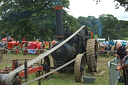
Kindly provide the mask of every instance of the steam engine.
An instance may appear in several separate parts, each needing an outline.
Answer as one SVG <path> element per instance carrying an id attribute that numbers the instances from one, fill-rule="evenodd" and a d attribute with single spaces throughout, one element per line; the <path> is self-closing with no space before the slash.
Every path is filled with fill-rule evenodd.
<path id="1" fill-rule="evenodd" d="M 78 34 L 65 44 L 56 50 L 51 54 L 52 56 L 55 61 L 56 65 L 59 66 L 65 63 L 74 58 L 75 58 L 78 53 L 82 53 L 85 52 L 86 40 L 87 42 L 88 36 L 87 38 L 88 32 L 86 28 L 85 28 L 81 31 L 82 32 Z M 69 26 L 67 26 L 67 28 L 66 32 L 63 32 L 63 16 L 62 7 L 63 9 L 62 5 L 58 5 L 60 6 L 56 6 L 54 7 L 56 14 L 56 30 L 57 36 L 55 37 L 59 40 L 58 41 L 54 46 L 58 45 L 60 43 L 67 38 L 73 34 L 69 29 Z"/>
<path id="2" fill-rule="evenodd" d="M 52 55 L 53 58 L 58 66 L 62 65 L 63 64 L 76 57 L 77 54 L 85 52 L 85 51 L 86 46 L 85 48 L 86 44 L 85 40 L 86 42 L 88 38 L 87 35 L 87 29 L 86 31 L 86 35 L 81 32 L 82 33 L 78 34 L 73 38 L 65 44 L 58 49 L 53 52 Z M 68 31 L 69 32 L 65 32 L 64 34 L 65 38 L 64 39 L 68 38 L 72 33 Z M 61 40 L 57 40 L 59 41 L 55 44 L 55 46 L 62 42 L 64 40 L 62 39 Z"/>

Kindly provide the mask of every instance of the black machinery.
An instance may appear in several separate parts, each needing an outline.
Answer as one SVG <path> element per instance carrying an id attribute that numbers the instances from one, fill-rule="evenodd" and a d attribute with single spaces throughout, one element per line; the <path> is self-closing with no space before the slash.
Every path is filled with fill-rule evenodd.
<path id="1" fill-rule="evenodd" d="M 97 72 L 98 70 L 98 65 L 97 67 L 98 60 L 98 56 L 97 54 L 98 50 L 97 41 L 94 39 L 88 39 L 88 31 L 85 25 L 82 30 L 66 43 L 62 46 L 56 50 L 51 54 L 54 60 L 54 63 L 55 67 L 58 67 L 62 65 L 75 58 L 76 58 L 76 59 L 75 63 L 73 63 L 60 70 L 61 71 L 63 71 L 67 69 L 71 69 L 74 68 L 74 72 L 76 77 L 80 77 L 78 78 L 74 78 L 77 79 L 75 80 L 79 82 L 82 80 L 80 80 L 82 76 L 83 75 L 79 75 L 83 73 L 84 73 L 86 64 L 88 65 L 89 72 L 94 73 L 92 72 Z M 71 33 L 68 27 L 66 32 L 63 32 L 63 17 L 62 19 L 63 14 L 62 10 L 63 7 L 60 0 L 53 0 L 54 8 L 56 12 L 56 30 L 57 34 L 56 39 L 57 37 L 58 41 L 55 45 L 55 46 L 62 42 L 64 40 L 71 36 L 74 33 Z M 82 54 L 84 55 L 81 55 L 81 58 L 80 55 L 77 57 L 79 58 L 75 57 L 79 54 Z M 78 64 L 80 65 L 75 65 Z"/>

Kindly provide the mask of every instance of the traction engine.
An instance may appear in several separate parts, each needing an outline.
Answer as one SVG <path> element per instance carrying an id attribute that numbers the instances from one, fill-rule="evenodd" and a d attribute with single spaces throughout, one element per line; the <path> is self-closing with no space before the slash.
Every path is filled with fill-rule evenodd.
<path id="1" fill-rule="evenodd" d="M 98 71 L 98 64 L 97 66 L 98 60 L 98 45 L 96 40 L 94 39 L 89 39 L 88 35 L 88 31 L 86 27 L 87 26 L 83 26 L 83 29 L 71 39 L 69 41 L 59 48 L 52 53 L 51 54 L 54 60 L 54 66 L 57 67 L 61 66 L 62 65 L 75 58 L 75 62 L 67 66 L 60 70 L 58 71 L 62 71 L 60 72 L 67 70 L 67 69 L 74 70 L 75 78 L 75 79 L 77 82 L 81 82 L 82 76 L 83 76 L 85 72 L 85 68 L 87 64 L 88 66 L 88 68 L 89 72 L 93 73 Z M 69 27 L 68 25 L 67 27 L 67 31 L 65 32 L 63 32 L 63 20 L 62 16 L 63 16 L 62 10 L 63 6 L 61 5 L 60 1 L 54 0 L 54 8 L 56 12 L 56 28 L 57 28 L 56 30 L 57 34 L 56 39 L 57 37 L 58 41 L 53 47 L 57 45 L 63 41 L 64 40 L 70 37 L 73 33 L 70 32 Z"/>

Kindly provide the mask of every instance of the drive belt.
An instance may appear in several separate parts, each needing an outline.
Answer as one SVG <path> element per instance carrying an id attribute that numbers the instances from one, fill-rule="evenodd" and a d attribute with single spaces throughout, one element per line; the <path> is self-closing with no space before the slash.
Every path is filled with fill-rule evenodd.
<path id="1" fill-rule="evenodd" d="M 51 74 L 57 71 L 70 64 L 74 62 L 75 60 L 76 59 L 72 59 L 72 60 L 61 66 L 49 72 L 48 73 L 38 77 L 34 79 L 23 84 L 20 85 L 27 85 L 42 78 Z"/>
<path id="2" fill-rule="evenodd" d="M 27 67 L 28 67 L 35 63 L 43 58 L 47 56 L 57 49 L 63 45 L 71 39 L 77 34 L 84 28 L 86 28 L 86 26 L 83 26 L 79 29 L 69 37 L 63 41 L 59 44 L 48 51 L 44 53 L 39 55 L 39 56 L 32 60 L 27 63 Z M 23 70 L 24 69 L 24 65 L 23 65 L 19 67 L 9 73 L 6 77 L 6 85 L 10 85 L 12 81 L 12 80 L 16 74 L 17 73 Z"/>

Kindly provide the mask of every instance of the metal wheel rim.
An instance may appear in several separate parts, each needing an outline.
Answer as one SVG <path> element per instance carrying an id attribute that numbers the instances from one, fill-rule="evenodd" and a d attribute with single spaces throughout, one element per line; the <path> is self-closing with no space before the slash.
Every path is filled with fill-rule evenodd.
<path id="1" fill-rule="evenodd" d="M 78 82 L 82 82 L 83 81 L 83 77 L 85 74 L 85 70 L 86 72 L 85 68 L 86 64 L 85 60 L 85 56 L 81 55 L 83 54 L 79 54 L 76 56 L 74 68 L 75 81 Z M 83 70 L 81 70 L 81 64 L 83 66 Z"/>
<path id="2" fill-rule="evenodd" d="M 98 45 L 95 39 L 88 39 L 87 42 L 86 51 L 86 55 L 88 67 L 89 72 L 97 72 L 99 67 L 98 68 L 98 63 L 99 59 L 98 56 L 98 46 L 96 45 Z"/>

